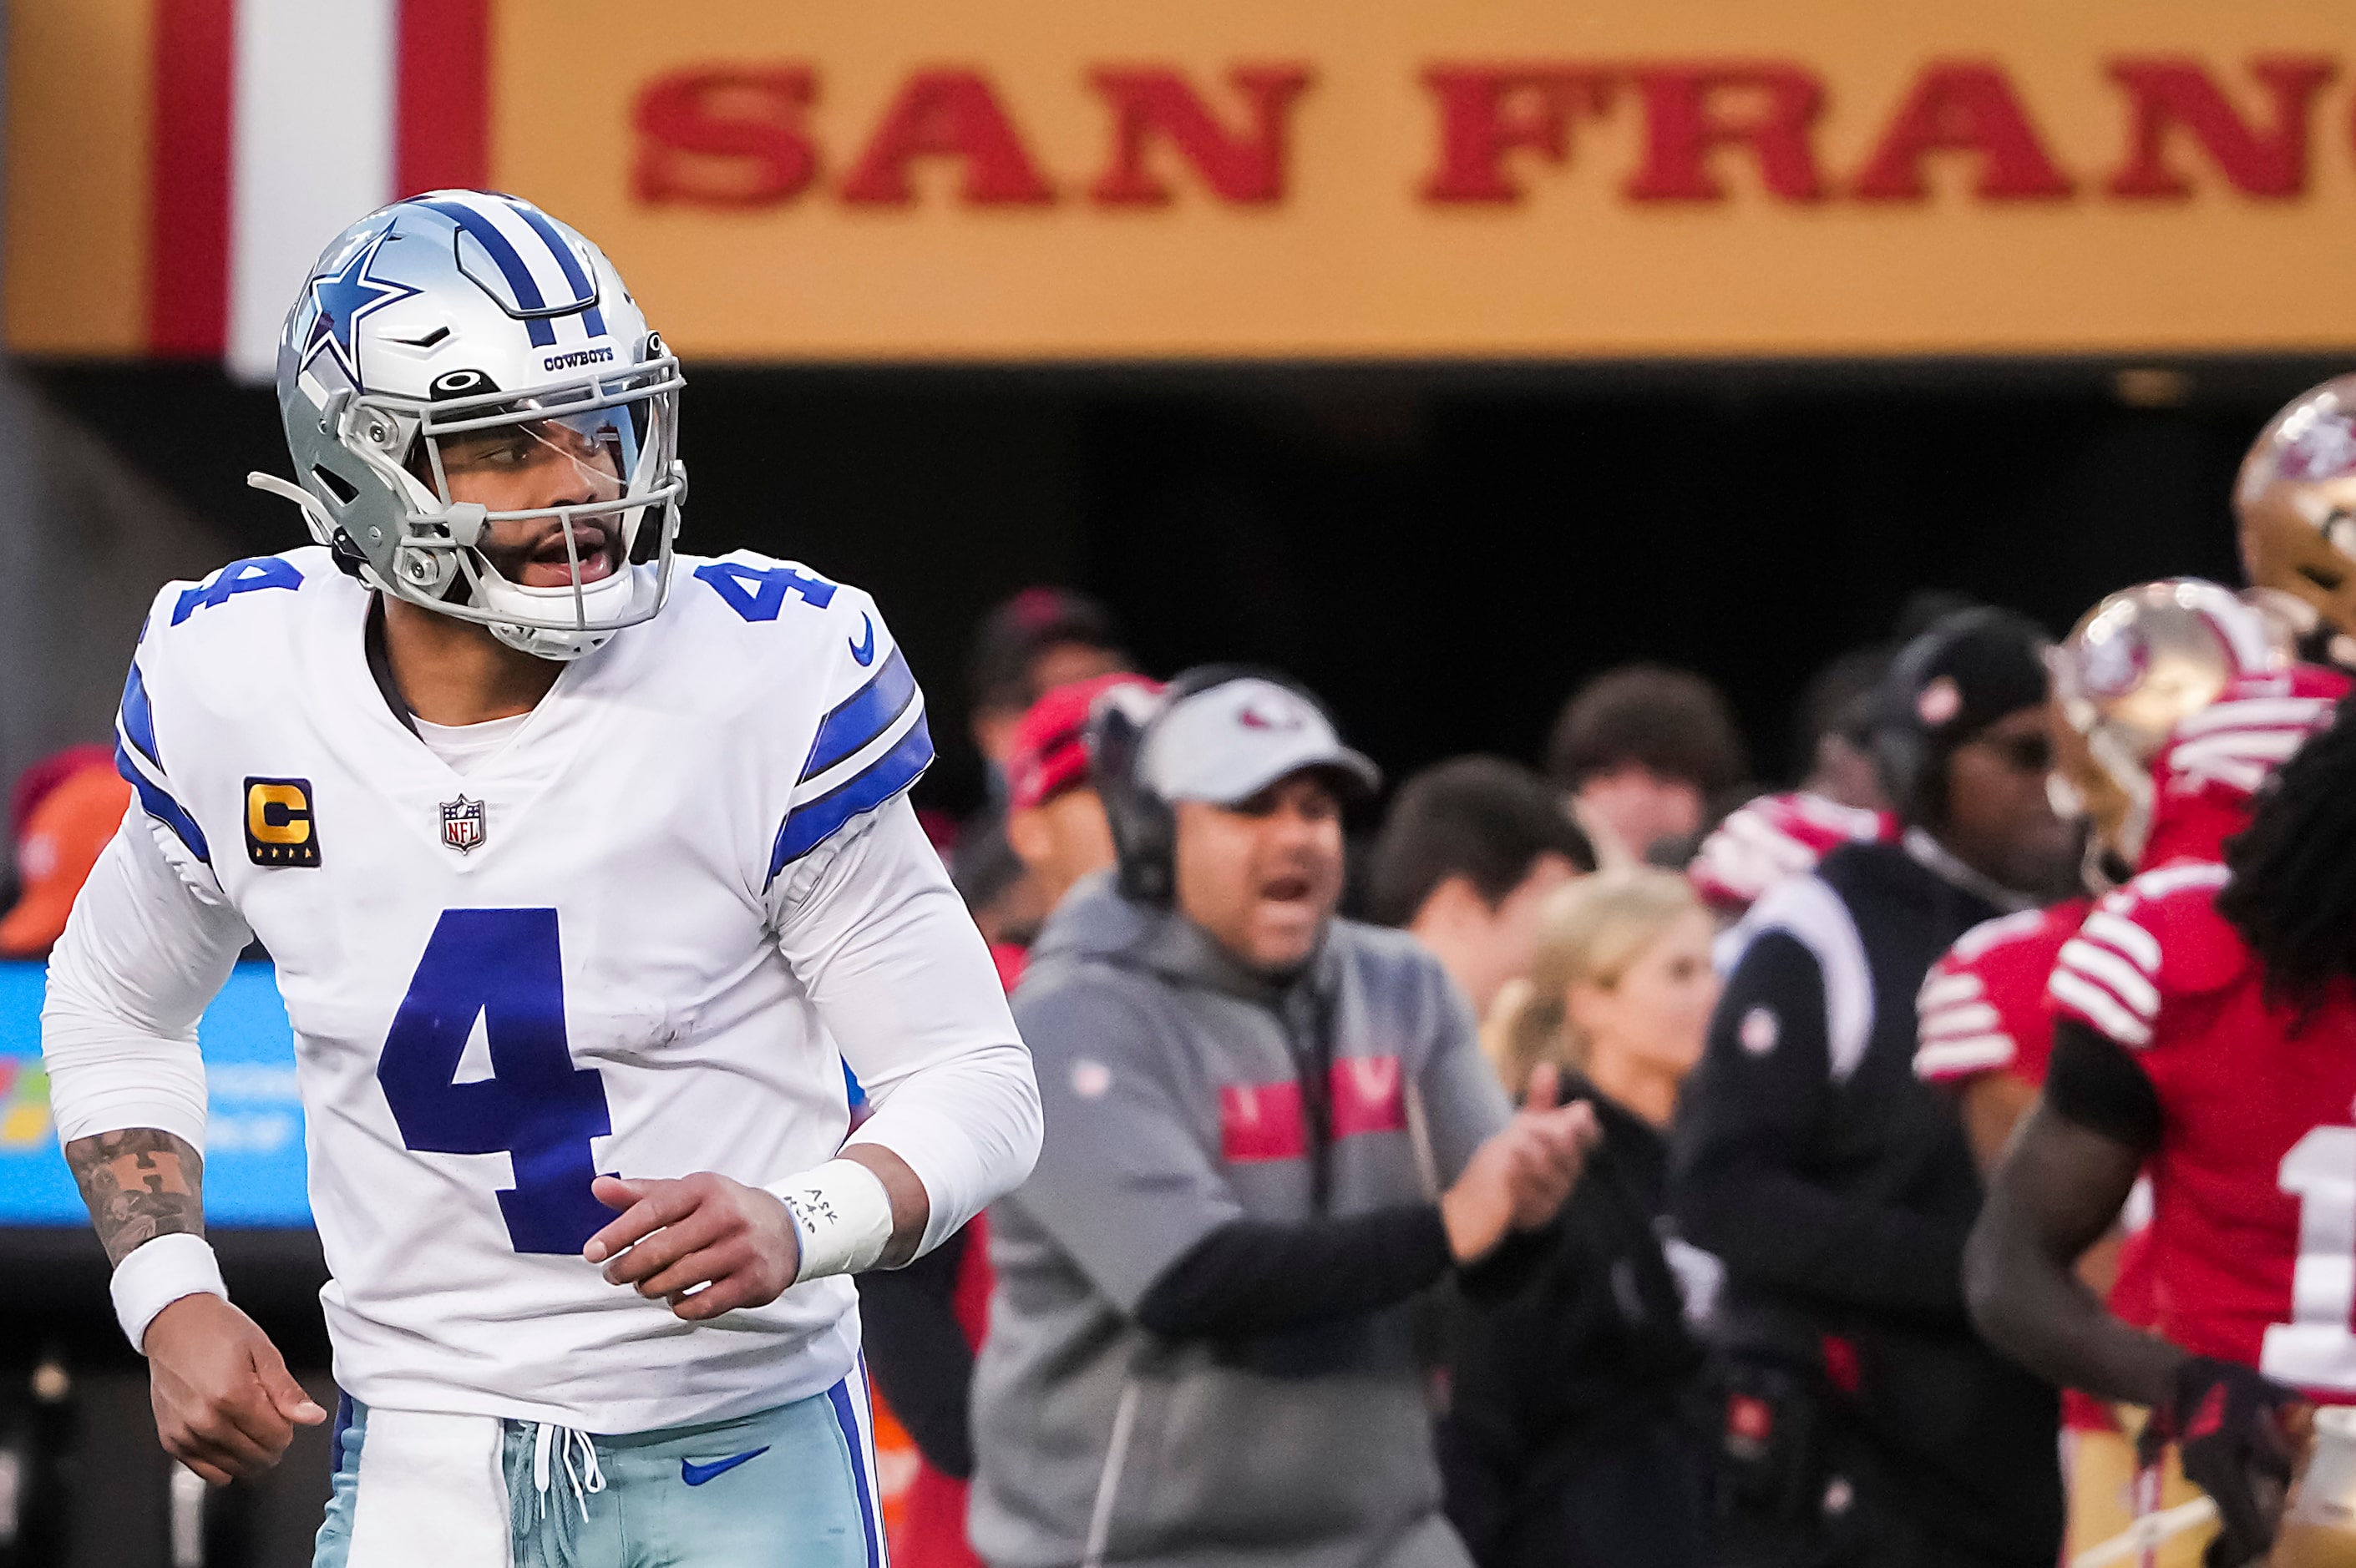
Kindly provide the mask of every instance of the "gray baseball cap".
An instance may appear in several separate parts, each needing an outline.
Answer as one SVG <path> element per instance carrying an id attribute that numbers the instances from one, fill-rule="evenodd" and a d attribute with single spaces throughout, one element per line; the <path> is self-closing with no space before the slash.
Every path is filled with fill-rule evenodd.
<path id="1" fill-rule="evenodd" d="M 1179 698 L 1153 721 L 1136 767 L 1139 781 L 1164 801 L 1196 800 L 1227 806 L 1239 804 L 1287 776 L 1307 769 L 1331 769 L 1360 793 L 1371 794 L 1380 787 L 1381 771 L 1364 754 L 1344 745 L 1333 725 L 1313 701 L 1278 681 L 1246 675 Z"/>

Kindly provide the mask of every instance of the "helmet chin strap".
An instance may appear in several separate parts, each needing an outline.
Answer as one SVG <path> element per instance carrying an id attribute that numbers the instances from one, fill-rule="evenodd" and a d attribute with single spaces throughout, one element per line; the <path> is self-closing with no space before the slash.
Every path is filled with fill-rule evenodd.
<path id="1" fill-rule="evenodd" d="M 601 647 L 619 626 L 555 628 L 493 619 L 486 623 L 491 634 L 505 645 L 542 658 L 566 663 Z M 584 619 L 592 607 L 605 611 L 605 601 L 613 601 L 612 612 L 593 617 L 602 621 L 616 620 L 637 594 L 637 579 L 626 560 L 606 579 L 572 590 L 566 596 Z M 474 589 L 478 609 L 496 618 L 505 607 L 513 614 L 519 607 L 501 603 L 509 594 L 521 595 L 525 592 L 492 572 L 489 580 L 477 579 Z"/>

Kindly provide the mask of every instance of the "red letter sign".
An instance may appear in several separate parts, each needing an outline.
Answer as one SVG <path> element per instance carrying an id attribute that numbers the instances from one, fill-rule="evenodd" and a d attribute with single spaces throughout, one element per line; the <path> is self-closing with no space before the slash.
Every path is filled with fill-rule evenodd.
<path id="1" fill-rule="evenodd" d="M 641 202 L 677 202 L 722 207 L 755 207 L 787 201 L 806 188 L 817 172 L 816 152 L 800 127 L 802 112 L 815 95 L 813 74 L 804 66 L 766 69 L 723 68 L 685 71 L 657 79 L 641 91 L 634 115 L 642 142 L 634 172 L 634 193 Z"/>
<path id="2" fill-rule="evenodd" d="M 2306 189 L 2308 110 L 2315 94 L 2335 71 L 2327 59 L 2258 59 L 2251 70 L 2270 91 L 2273 112 L 2272 128 L 2261 130 L 2245 122 L 2200 63 L 2179 59 L 2123 59 L 2111 61 L 2108 73 L 2126 89 L 2133 104 L 2127 161 L 2108 183 L 2113 195 L 2136 197 L 2187 197 L 2191 185 L 2166 161 L 2166 144 L 2171 124 L 2190 131 L 2233 187 L 2253 197 L 2295 197 Z"/>
<path id="3" fill-rule="evenodd" d="M 2072 185 L 2050 158 L 2000 66 L 1974 62 L 1938 62 L 1926 67 L 1853 187 L 1856 196 L 1868 199 L 1921 199 L 1928 194 L 1920 164 L 1926 152 L 1970 149 L 1981 156 L 1976 195 L 1985 199 L 2051 198 L 2069 196 Z"/>
<path id="4" fill-rule="evenodd" d="M 911 76 L 889 108 L 856 166 L 840 188 L 844 200 L 854 203 L 905 204 L 915 199 L 906 167 L 914 157 L 948 155 L 962 158 L 966 166 L 960 198 L 968 204 L 1038 203 L 1054 200 L 1054 192 L 1037 170 L 985 79 L 970 70 L 924 71 Z"/>
<path id="5" fill-rule="evenodd" d="M 1802 67 L 1784 63 L 1639 66 L 1633 72 L 1645 112 L 1645 161 L 1624 188 L 1636 200 L 1719 200 L 1727 194 L 1708 165 L 1708 154 L 1723 144 L 1747 144 L 1756 155 L 1767 190 L 1788 200 L 1817 200 L 1825 192 L 1808 137 L 1824 96 L 1820 79 Z M 1745 112 L 1729 113 L 1725 99 L 1735 95 L 1753 105 Z"/>
<path id="6" fill-rule="evenodd" d="M 1146 165 L 1146 148 L 1156 133 L 1168 138 L 1215 194 L 1230 202 L 1266 203 L 1282 198 L 1286 171 L 1286 115 L 1290 102 L 1312 80 L 1306 67 L 1239 68 L 1229 72 L 1229 80 L 1249 103 L 1249 129 L 1231 136 L 1176 70 L 1162 69 L 1101 69 L 1091 72 L 1091 81 L 1111 102 L 1115 120 L 1112 164 L 1090 188 L 1094 201 L 1115 205 L 1160 205 L 1172 200 L 1171 189 Z"/>
<path id="7" fill-rule="evenodd" d="M 1440 67 L 1425 71 L 1424 80 L 1439 95 L 1441 122 L 1440 162 L 1423 187 L 1424 198 L 1435 202 L 1514 202 L 1524 194 L 1502 168 L 1506 153 L 1528 148 L 1558 165 L 1566 159 L 1569 144 L 1569 117 L 1574 113 L 1600 114 L 1609 105 L 1612 74 L 1602 67 L 1573 66 L 1528 68 Z"/>

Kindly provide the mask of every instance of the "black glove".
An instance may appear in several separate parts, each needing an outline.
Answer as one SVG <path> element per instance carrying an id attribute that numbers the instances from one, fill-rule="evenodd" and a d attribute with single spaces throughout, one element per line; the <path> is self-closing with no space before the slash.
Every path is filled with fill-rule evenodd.
<path id="1" fill-rule="evenodd" d="M 2285 1411 L 2307 1403 L 2301 1394 L 2244 1366 L 2194 1355 L 2179 1367 L 2170 1397 L 2147 1424 L 2138 1444 L 2138 1457 L 2147 1467 L 2157 1463 L 2165 1443 L 2177 1445 L 2183 1474 L 2211 1497 L 2219 1512 L 2221 1531 L 2205 1560 L 2218 1568 L 2239 1568 L 2262 1557 L 2271 1547 L 2293 1472 L 2294 1448 L 2282 1419 Z"/>

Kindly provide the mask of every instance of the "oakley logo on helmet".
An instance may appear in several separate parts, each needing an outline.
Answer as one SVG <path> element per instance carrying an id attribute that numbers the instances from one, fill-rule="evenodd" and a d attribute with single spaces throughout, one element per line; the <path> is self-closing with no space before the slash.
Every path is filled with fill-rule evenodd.
<path id="1" fill-rule="evenodd" d="M 547 356 L 542 360 L 543 368 L 551 371 L 613 361 L 615 357 L 615 351 L 610 346 Z"/>
<path id="2" fill-rule="evenodd" d="M 446 372 L 435 379 L 429 387 L 429 396 L 437 399 L 498 390 L 487 375 L 478 369 L 462 368 Z"/>

